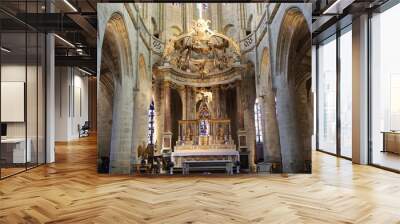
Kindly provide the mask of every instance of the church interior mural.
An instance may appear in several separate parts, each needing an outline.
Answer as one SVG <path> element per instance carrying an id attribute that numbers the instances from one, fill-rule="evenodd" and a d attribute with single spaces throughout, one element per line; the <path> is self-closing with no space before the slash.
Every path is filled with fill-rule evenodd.
<path id="1" fill-rule="evenodd" d="M 131 174 L 184 175 L 195 173 L 225 173 L 230 174 L 263 172 L 280 173 L 311 173 L 311 138 L 313 131 L 313 93 L 311 89 L 311 4 L 270 4 L 266 10 L 266 3 L 105 3 L 98 5 L 98 60 L 97 65 L 98 125 L 98 173 Z"/>

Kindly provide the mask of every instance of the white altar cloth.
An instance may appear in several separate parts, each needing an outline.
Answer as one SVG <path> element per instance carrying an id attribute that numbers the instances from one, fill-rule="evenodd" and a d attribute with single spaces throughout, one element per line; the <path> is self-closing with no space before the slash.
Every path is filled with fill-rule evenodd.
<path id="1" fill-rule="evenodd" d="M 175 165 L 175 167 L 182 167 L 182 162 L 188 159 L 192 160 L 196 157 L 200 159 L 203 157 L 204 158 L 208 158 L 208 160 L 213 160 L 209 158 L 211 157 L 216 159 L 215 160 L 227 159 L 232 160 L 233 163 L 237 161 L 240 159 L 238 151 L 230 149 L 215 149 L 211 150 L 181 150 L 175 151 L 171 153 L 171 160 Z"/>
<path id="2" fill-rule="evenodd" d="M 239 152 L 235 150 L 200 150 L 192 151 L 187 150 L 183 151 L 172 152 L 170 157 L 181 156 L 205 156 L 222 155 L 231 155 L 239 157 Z"/>

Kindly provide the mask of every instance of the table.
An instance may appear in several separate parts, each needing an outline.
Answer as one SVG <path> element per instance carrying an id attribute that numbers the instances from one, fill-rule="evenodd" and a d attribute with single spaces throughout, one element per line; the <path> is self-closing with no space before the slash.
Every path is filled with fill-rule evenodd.
<path id="1" fill-rule="evenodd" d="M 391 131 L 389 132 L 382 132 L 383 134 L 383 152 L 391 152 L 393 153 L 400 154 L 400 132 L 396 131 Z"/>
<path id="2" fill-rule="evenodd" d="M 17 164 L 22 163 L 31 162 L 31 148 L 32 142 L 30 138 L 26 139 L 26 141 L 25 142 L 25 138 L 7 138 L 5 139 L 1 139 L 1 143 L 2 151 L 1 153 L 2 159 L 5 159 L 6 163 L 12 163 Z M 25 147 L 25 146 L 27 142 L 27 147 Z"/>

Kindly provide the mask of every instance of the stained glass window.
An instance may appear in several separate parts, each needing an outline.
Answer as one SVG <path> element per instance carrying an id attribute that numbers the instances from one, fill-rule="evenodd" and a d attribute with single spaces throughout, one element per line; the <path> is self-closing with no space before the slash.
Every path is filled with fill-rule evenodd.
<path id="1" fill-rule="evenodd" d="M 256 99 L 256 101 L 254 105 L 254 111 L 256 135 L 256 142 L 258 143 L 263 142 L 262 124 L 261 117 L 261 107 L 258 99 Z"/>
<path id="2" fill-rule="evenodd" d="M 148 117 L 148 144 L 154 144 L 154 140 L 155 136 L 154 131 L 155 133 L 154 123 L 155 109 L 154 105 L 154 101 L 152 101 L 149 108 Z"/>

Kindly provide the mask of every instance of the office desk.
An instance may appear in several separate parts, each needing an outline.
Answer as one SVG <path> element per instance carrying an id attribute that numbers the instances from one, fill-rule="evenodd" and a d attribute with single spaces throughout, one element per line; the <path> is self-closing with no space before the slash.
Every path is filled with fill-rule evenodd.
<path id="1" fill-rule="evenodd" d="M 1 139 L 1 156 L 6 162 L 7 163 L 12 163 L 16 164 L 21 163 L 31 162 L 31 146 L 32 144 L 31 139 L 28 138 L 25 143 L 25 138 L 7 138 L 5 139 Z M 25 147 L 26 143 L 28 143 L 26 148 L 25 152 Z"/>
<path id="2" fill-rule="evenodd" d="M 390 152 L 398 154 L 400 154 L 400 132 L 396 132 L 398 131 L 394 132 L 382 132 L 383 134 L 383 152 Z"/>

